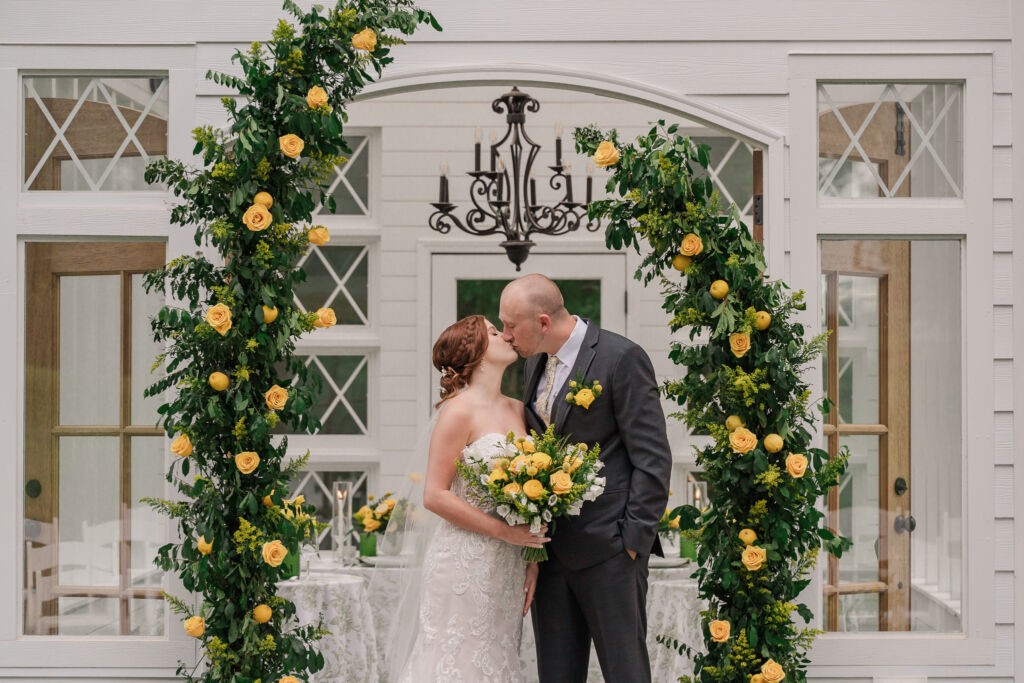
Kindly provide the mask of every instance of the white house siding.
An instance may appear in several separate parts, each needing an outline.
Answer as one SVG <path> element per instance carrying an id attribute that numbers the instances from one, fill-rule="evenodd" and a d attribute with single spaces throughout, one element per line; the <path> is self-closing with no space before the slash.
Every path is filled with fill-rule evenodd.
<path id="1" fill-rule="evenodd" d="M 991 519 L 967 521 L 991 542 L 991 553 L 968 558 L 968 570 L 995 565 L 990 588 L 992 648 L 982 660 L 925 667 L 929 680 L 1003 682 L 1024 679 L 1024 630 L 1013 629 L 1020 613 L 1014 597 L 1024 586 L 1015 571 L 1024 561 L 1024 546 L 1013 524 L 1024 485 L 1024 468 L 1014 468 L 1024 419 L 1014 413 L 1014 386 L 1024 386 L 1024 363 L 1013 362 L 1024 350 L 1024 315 L 1014 315 L 1014 302 L 1024 301 L 1024 254 L 1024 218 L 1013 210 L 1013 194 L 1024 197 L 1024 125 L 1012 94 L 1024 92 L 1024 19 L 1020 3 L 1009 0 L 821 3 L 817 0 L 671 4 L 650 0 L 598 7 L 583 0 L 553 3 L 536 0 L 487 6 L 465 0 L 428 3 L 446 30 L 438 35 L 425 29 L 400 49 L 385 82 L 454 84 L 475 75 L 487 85 L 394 93 L 353 104 L 350 125 L 375 135 L 377 201 L 372 218 L 351 229 L 351 237 L 374 244 L 377 326 L 364 341 L 375 350 L 371 436 L 348 453 L 334 453 L 353 463 L 380 463 L 380 487 L 396 480 L 402 451 L 416 440 L 429 399 L 423 391 L 426 365 L 419 317 L 425 314 L 418 242 L 443 239 L 476 244 L 492 238 L 440 237 L 426 228 L 427 203 L 435 197 L 439 161 L 452 164 L 452 198 L 466 197 L 460 172 L 470 167 L 473 128 L 497 129 L 502 118 L 490 111 L 488 103 L 514 81 L 541 101 L 541 112 L 528 118 L 529 130 L 550 156 L 554 119 L 569 127 L 591 122 L 618 127 L 625 137 L 643 130 L 652 118 L 683 119 L 658 107 L 608 98 L 618 89 L 662 103 L 682 97 L 691 112 L 704 107 L 708 118 L 769 141 L 784 140 L 766 155 L 766 231 L 772 275 L 791 279 L 807 274 L 808 264 L 793 258 L 793 236 L 809 232 L 790 208 L 795 184 L 808 182 L 791 174 L 790 145 L 814 131 L 793 128 L 791 54 L 800 53 L 991 54 L 991 273 L 967 275 L 991 279 L 991 331 L 969 331 L 970 347 L 992 356 L 992 456 L 967 443 L 966 476 L 991 480 Z M 0 118 L 9 148 L 18 145 L 18 70 L 148 68 L 172 71 L 171 155 L 187 155 L 189 130 L 199 123 L 222 123 L 219 97 L 227 92 L 201 78 L 208 68 L 231 71 L 230 53 L 266 36 L 282 12 L 274 0 L 146 5 L 143 16 L 138 3 L 53 0 L 47 3 L 7 3 L 0 24 Z M 15 321 L 22 299 L 14 258 L 18 234 L 93 235 L 170 234 L 168 256 L 193 248 L 181 231 L 169 231 L 158 207 L 120 198 L 47 201 L 20 197 L 19 154 L 0 159 L 0 315 Z M 15 642 L 21 576 L 13 556 L 0 569 L 0 679 L 52 681 L 88 676 L 101 680 L 172 680 L 173 669 L 152 665 L 142 649 L 119 670 L 119 645 L 91 644 L 89 650 L 109 653 L 102 662 L 61 644 Z M 628 280 L 627 333 L 647 348 L 661 377 L 675 371 L 665 356 L 669 341 L 658 292 Z M 0 461 L 0 500 L 8 501 L 0 520 L 21 519 L 16 460 L 23 415 L 14 395 L 0 396 L 0 430 L 8 457 Z M 919 667 L 880 666 L 866 644 L 860 666 L 843 666 L 818 658 L 811 672 L 814 681 L 871 681 L 874 675 L 914 674 Z M 17 354 L 22 333 L 11 325 L 0 336 L 0 367 L 6 377 L 23 377 Z M 682 428 L 672 424 L 674 454 L 681 463 L 692 459 Z M 0 544 L 15 548 L 20 532 L 12 523 L 0 523 Z M 594 235 L 557 238 L 592 245 Z M 146 52 L 144 61 L 123 59 L 132 49 Z M 933 638 L 936 661 L 941 661 L 942 639 Z M 581 86 L 603 89 L 603 96 L 579 91 Z"/>

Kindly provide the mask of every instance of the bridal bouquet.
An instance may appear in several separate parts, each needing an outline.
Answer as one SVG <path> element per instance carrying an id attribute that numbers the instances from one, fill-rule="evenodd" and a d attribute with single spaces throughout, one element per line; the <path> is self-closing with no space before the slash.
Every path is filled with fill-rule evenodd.
<path id="1" fill-rule="evenodd" d="M 511 526 L 528 523 L 535 534 L 545 524 L 553 524 L 558 517 L 579 515 L 584 502 L 594 500 L 604 491 L 605 479 L 596 475 L 603 465 L 599 457 L 600 445 L 589 447 L 584 443 L 570 444 L 568 438 L 556 436 L 551 426 L 540 437 L 532 429 L 530 437 L 518 437 L 512 432 L 506 435 L 503 456 L 489 462 L 481 458 L 468 456 L 457 463 L 458 470 L 470 491 L 482 505 L 492 506 L 499 516 Z M 546 548 L 524 548 L 524 558 L 531 563 L 548 559 Z"/>

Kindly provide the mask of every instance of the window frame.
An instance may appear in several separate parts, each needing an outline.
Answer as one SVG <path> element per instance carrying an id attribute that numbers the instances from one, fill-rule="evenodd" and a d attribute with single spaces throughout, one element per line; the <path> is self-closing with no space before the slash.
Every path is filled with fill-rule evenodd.
<path id="1" fill-rule="evenodd" d="M 963 141 L 965 186 L 962 198 L 838 199 L 819 200 L 817 186 L 817 135 L 791 137 L 790 278 L 794 288 L 807 292 L 807 311 L 800 317 L 810 335 L 820 332 L 820 240 L 842 238 L 961 239 L 963 423 L 963 631 L 960 635 L 904 632 L 825 634 L 815 641 L 812 676 L 851 677 L 912 671 L 934 677 L 967 670 L 961 667 L 993 667 L 996 663 L 997 640 L 994 597 L 996 565 L 991 561 L 992 546 L 997 536 L 992 497 L 995 464 L 993 454 L 994 403 L 992 393 L 994 367 L 991 343 L 994 297 L 992 285 L 993 61 L 992 52 L 932 53 L 790 53 L 789 84 L 792 130 L 817 130 L 817 90 L 819 81 L 963 81 Z M 824 618 L 821 566 L 802 597 L 815 613 L 818 627 Z M 812 372 L 812 390 L 821 395 L 820 359 Z"/>

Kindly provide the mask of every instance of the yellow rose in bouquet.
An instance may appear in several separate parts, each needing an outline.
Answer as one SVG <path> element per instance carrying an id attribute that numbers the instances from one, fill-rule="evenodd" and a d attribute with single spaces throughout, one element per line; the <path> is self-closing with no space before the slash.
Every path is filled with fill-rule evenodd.
<path id="1" fill-rule="evenodd" d="M 603 464 L 599 459 L 600 446 L 588 449 L 586 444 L 570 444 L 568 438 L 556 436 L 552 426 L 542 435 L 532 433 L 530 438 L 507 435 L 497 456 L 490 460 L 471 456 L 457 462 L 458 471 L 471 493 L 483 503 L 493 505 L 498 515 L 510 525 L 528 524 L 536 534 L 543 525 L 554 525 L 560 517 L 579 515 L 584 503 L 595 499 L 604 491 L 605 479 L 597 475 Z M 548 557 L 544 548 L 525 548 L 523 553 L 526 561 L 540 561 Z M 494 476 L 499 470 L 503 476 Z"/>
<path id="2" fill-rule="evenodd" d="M 352 44 L 357 50 L 361 50 L 371 52 L 375 50 L 377 39 L 375 32 L 370 28 L 366 28 L 353 36 L 352 40 Z"/>

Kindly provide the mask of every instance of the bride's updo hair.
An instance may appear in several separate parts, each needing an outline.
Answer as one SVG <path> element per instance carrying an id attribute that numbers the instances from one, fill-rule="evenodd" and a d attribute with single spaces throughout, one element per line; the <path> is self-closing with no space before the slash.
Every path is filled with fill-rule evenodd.
<path id="1" fill-rule="evenodd" d="M 485 318 L 481 315 L 471 315 L 460 320 L 445 329 L 439 336 L 433 347 L 432 358 L 434 367 L 442 373 L 440 384 L 440 400 L 435 407 L 454 396 L 468 384 L 473 372 L 484 357 L 488 342 Z"/>

